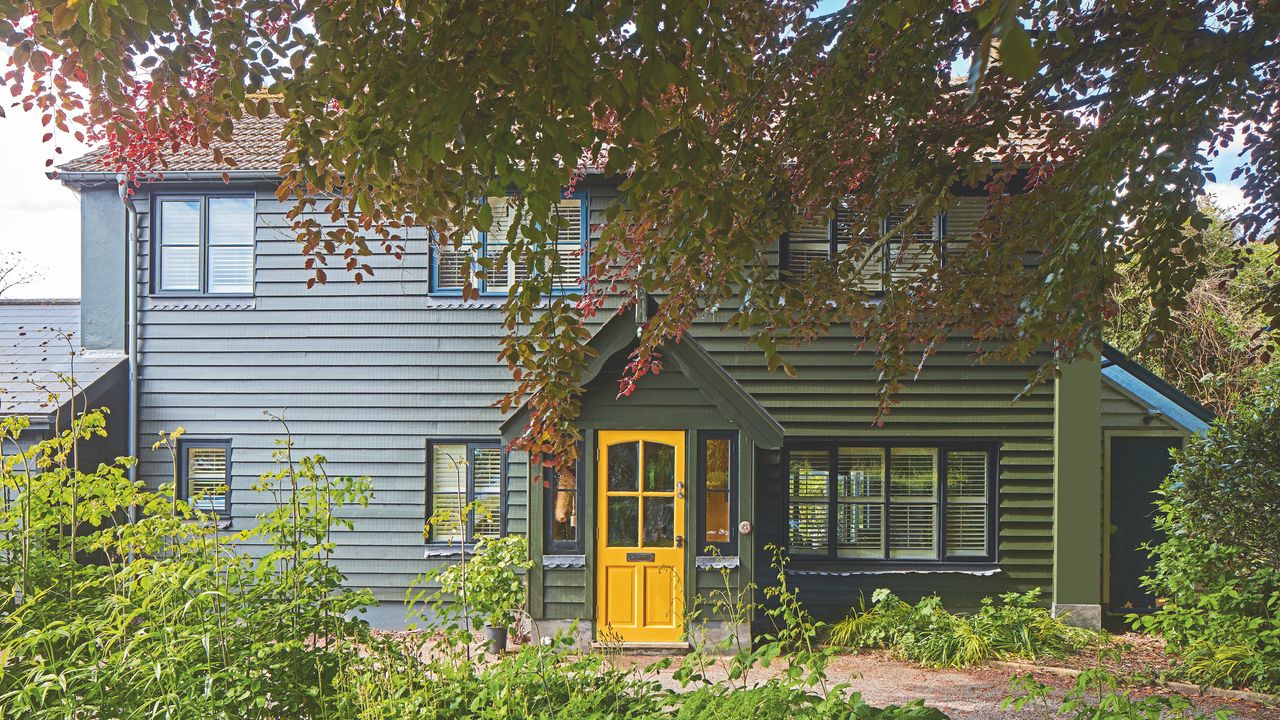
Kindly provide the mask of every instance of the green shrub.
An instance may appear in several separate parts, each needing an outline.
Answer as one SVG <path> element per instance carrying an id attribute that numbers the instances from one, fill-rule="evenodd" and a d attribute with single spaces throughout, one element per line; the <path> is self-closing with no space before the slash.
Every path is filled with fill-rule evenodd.
<path id="1" fill-rule="evenodd" d="M 1043 657 L 1060 657 L 1083 649 L 1104 637 L 1098 633 L 1070 626 L 1038 604 L 1039 590 L 1001 595 L 999 603 L 985 597 L 978 612 L 968 616 L 949 613 L 936 595 L 923 598 L 914 606 L 904 602 L 886 589 L 878 589 L 873 594 L 872 607 L 855 614 L 833 627 L 829 639 L 832 644 L 853 648 L 888 648 L 900 657 L 927 667 L 967 667 L 995 659 L 1014 657 L 1034 660 Z"/>
<path id="2" fill-rule="evenodd" d="M 1156 613 L 1130 617 L 1136 628 L 1162 635 L 1175 659 L 1175 672 L 1186 679 L 1205 685 L 1250 687 L 1263 692 L 1280 692 L 1280 429 L 1280 383 L 1273 383 L 1237 407 L 1236 412 L 1218 419 L 1204 435 L 1190 439 L 1186 449 L 1176 454 L 1177 465 L 1160 489 L 1156 523 L 1167 539 L 1150 549 L 1154 568 L 1143 584 L 1164 603 Z"/>

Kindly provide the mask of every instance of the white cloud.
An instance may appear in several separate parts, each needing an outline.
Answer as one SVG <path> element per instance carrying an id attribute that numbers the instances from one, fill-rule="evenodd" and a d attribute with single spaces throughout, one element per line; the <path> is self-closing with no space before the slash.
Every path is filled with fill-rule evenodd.
<path id="1" fill-rule="evenodd" d="M 1231 215 L 1236 215 L 1245 207 L 1246 203 L 1242 189 L 1238 186 L 1219 182 L 1213 182 L 1207 184 L 1207 192 L 1215 201 L 1218 206 L 1225 210 Z"/>

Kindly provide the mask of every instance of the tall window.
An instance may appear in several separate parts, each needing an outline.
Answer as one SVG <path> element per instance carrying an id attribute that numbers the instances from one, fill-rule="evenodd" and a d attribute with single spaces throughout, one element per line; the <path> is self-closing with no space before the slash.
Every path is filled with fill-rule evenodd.
<path id="1" fill-rule="evenodd" d="M 582 494 L 583 464 L 580 456 L 574 477 L 565 476 L 548 467 L 543 468 L 546 491 L 545 511 L 547 531 L 546 538 L 546 550 L 549 554 L 558 553 L 582 553 L 584 546 L 584 531 L 582 525 Z"/>
<path id="2" fill-rule="evenodd" d="M 994 559 L 995 497 L 995 451 L 993 447 L 962 446 L 835 446 L 789 448 L 787 454 L 789 548 L 793 555 L 867 561 L 969 561 Z"/>
<path id="3" fill-rule="evenodd" d="M 459 248 L 433 246 L 432 293 L 444 295 L 460 294 L 466 278 L 470 277 L 482 295 L 506 295 L 513 286 L 530 278 L 533 272 L 521 258 L 503 258 L 503 252 L 509 243 L 512 224 L 526 225 L 531 221 L 527 204 L 522 211 L 523 217 L 518 218 L 515 202 L 505 197 L 487 198 L 493 219 L 489 232 L 478 232 Z M 582 196 L 578 194 L 560 200 L 554 207 L 551 217 L 537 219 L 537 223 L 545 223 L 554 239 L 558 267 L 549 265 L 537 272 L 555 272 L 554 292 L 574 292 L 581 291 L 587 265 L 587 210 Z M 484 266 L 478 262 L 479 258 L 488 258 Z"/>
<path id="4" fill-rule="evenodd" d="M 699 530 L 701 545 L 698 549 L 713 548 L 726 555 L 737 555 L 735 543 L 736 536 L 737 448 L 736 431 L 706 431 L 699 434 L 699 474 L 703 508 Z"/>
<path id="5" fill-rule="evenodd" d="M 451 543 L 472 542 L 479 538 L 500 536 L 502 529 L 502 453 L 498 442 L 470 441 L 432 443 L 429 448 L 428 505 L 425 516 L 436 519 L 431 528 L 429 540 L 435 543 Z M 463 512 L 471 502 L 477 502 L 483 510 L 478 512 Z"/>
<path id="6" fill-rule="evenodd" d="M 254 265 L 254 199 L 249 196 L 161 196 L 156 203 L 154 260 L 152 282 L 159 293 L 225 295 L 252 294 Z"/>
<path id="7" fill-rule="evenodd" d="M 179 439 L 178 449 L 181 485 L 176 492 L 195 509 L 223 516 L 229 514 L 231 493 L 230 458 L 230 440 L 213 440 Z"/>

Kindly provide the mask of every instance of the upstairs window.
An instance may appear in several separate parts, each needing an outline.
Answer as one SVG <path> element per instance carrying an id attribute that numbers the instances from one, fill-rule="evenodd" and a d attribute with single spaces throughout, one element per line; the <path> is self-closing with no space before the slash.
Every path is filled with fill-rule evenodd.
<path id="1" fill-rule="evenodd" d="M 528 267 L 522 258 L 502 258 L 503 251 L 509 243 L 511 226 L 518 218 L 514 201 L 505 197 L 490 197 L 486 202 L 490 206 L 493 220 L 489 232 L 477 232 L 459 248 L 432 246 L 432 293 L 440 295 L 459 295 L 468 276 L 483 296 L 506 296 L 513 286 L 532 277 L 535 270 Z M 581 292 L 587 267 L 588 226 L 584 199 L 580 193 L 562 199 L 556 204 L 553 217 L 547 220 L 555 226 L 554 241 L 559 267 L 547 267 L 536 272 L 555 272 L 553 293 Z M 476 261 L 481 257 L 488 258 L 492 263 L 480 277 L 482 266 Z M 528 206 L 523 209 L 523 224 L 529 223 Z"/>
<path id="2" fill-rule="evenodd" d="M 231 487 L 230 464 L 230 440 L 208 440 L 180 439 L 178 449 L 181 485 L 177 490 L 179 497 L 187 501 L 192 508 L 220 516 L 228 516 L 230 508 Z"/>
<path id="3" fill-rule="evenodd" d="M 945 214 L 924 218 L 917 218 L 911 227 L 900 230 L 870 257 L 854 252 L 854 259 L 861 262 L 862 271 L 852 282 L 864 290 L 875 293 L 883 292 L 890 283 L 906 281 L 919 276 L 936 263 L 963 251 L 985 210 L 985 198 L 958 197 Z M 808 275 L 812 268 L 842 252 L 851 245 L 872 248 L 882 235 L 900 226 L 910 211 L 907 207 L 878 222 L 870 223 L 847 208 L 839 207 L 829 221 L 804 222 L 784 235 L 780 243 L 780 268 L 783 279 L 799 279 Z"/>
<path id="4" fill-rule="evenodd" d="M 152 280 L 155 290 L 162 294 L 221 295 L 249 295 L 253 293 L 254 257 L 254 198 L 250 196 L 211 196 L 162 196 L 156 201 Z"/>
<path id="5" fill-rule="evenodd" d="M 426 517 L 438 519 L 430 528 L 429 542 L 445 544 L 471 543 L 480 538 L 499 537 L 503 529 L 502 476 L 502 450 L 497 442 L 478 441 L 435 442 L 429 446 L 428 487 Z M 477 502 L 486 512 L 462 512 L 471 502 Z"/>
<path id="6" fill-rule="evenodd" d="M 795 447 L 787 450 L 786 467 L 788 491 L 788 545 L 793 556 L 872 562 L 966 562 L 995 560 L 995 449 L 989 446 L 834 446 Z"/>

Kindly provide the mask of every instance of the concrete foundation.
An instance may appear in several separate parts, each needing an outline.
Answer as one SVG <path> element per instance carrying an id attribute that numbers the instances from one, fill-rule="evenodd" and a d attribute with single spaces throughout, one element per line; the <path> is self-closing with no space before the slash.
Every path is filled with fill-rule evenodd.
<path id="1" fill-rule="evenodd" d="M 1102 607 L 1098 604 L 1073 604 L 1055 603 L 1052 608 L 1053 614 L 1057 617 L 1063 617 L 1067 624 L 1077 627 L 1092 629 L 1102 629 Z"/>

